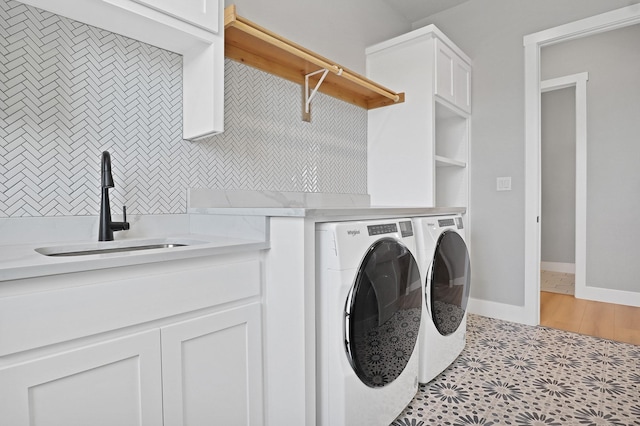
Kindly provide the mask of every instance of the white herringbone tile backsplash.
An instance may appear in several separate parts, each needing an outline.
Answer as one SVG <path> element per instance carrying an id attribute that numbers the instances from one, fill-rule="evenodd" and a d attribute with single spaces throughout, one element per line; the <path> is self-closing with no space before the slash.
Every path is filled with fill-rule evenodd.
<path id="1" fill-rule="evenodd" d="M 228 60 L 225 72 L 225 132 L 203 141 L 189 142 L 181 139 L 182 107 L 182 56 L 9 0 L 0 0 L 0 217 L 97 215 L 99 207 L 99 169 L 100 151 L 111 151 L 116 188 L 111 191 L 114 214 L 125 203 L 130 214 L 186 213 L 186 195 L 188 187 L 203 188 L 314 192 L 366 193 L 366 110 L 320 94 L 314 100 L 311 123 L 301 122 L 301 86 Z"/>

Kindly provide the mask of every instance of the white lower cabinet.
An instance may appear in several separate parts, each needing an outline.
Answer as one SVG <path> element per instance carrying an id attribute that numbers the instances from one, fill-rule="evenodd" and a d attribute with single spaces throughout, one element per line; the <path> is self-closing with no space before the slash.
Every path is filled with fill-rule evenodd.
<path id="1" fill-rule="evenodd" d="M 99 343 L 0 369 L 0 424 L 15 426 L 155 426 L 240 425 L 258 426 L 263 424 L 262 379 L 261 311 L 259 302 L 218 312 L 157 329 Z"/>
<path id="2" fill-rule="evenodd" d="M 164 426 L 201 425 L 263 425 L 262 386 L 261 306 L 256 303 L 190 320 L 162 328 L 162 356 L 164 415 Z"/>
<path id="3" fill-rule="evenodd" d="M 261 262 L 256 253 L 231 255 L 222 259 L 206 257 L 124 268 L 118 268 L 0 283 L 0 290 L 0 426 L 186 426 L 215 425 L 260 426 L 264 424 L 262 337 Z"/>
<path id="4" fill-rule="evenodd" d="M 160 330 L 152 330 L 87 346 L 0 369 L 0 424 L 10 426 L 111 426 L 162 425 L 162 412 Z"/>

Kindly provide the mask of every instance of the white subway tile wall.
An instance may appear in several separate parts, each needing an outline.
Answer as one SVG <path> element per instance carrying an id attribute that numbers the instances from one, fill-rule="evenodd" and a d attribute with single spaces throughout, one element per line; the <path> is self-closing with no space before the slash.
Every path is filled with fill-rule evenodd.
<path id="1" fill-rule="evenodd" d="M 228 60 L 225 66 L 225 133 L 194 143 L 182 140 L 182 57 L 176 54 L 10 0 L 0 0 L 0 217 L 97 215 L 99 208 L 100 154 L 104 149 L 111 152 L 116 187 L 111 191 L 114 214 L 125 203 L 130 214 L 173 214 L 186 212 L 187 188 L 207 188 L 366 194 L 366 110 L 321 94 L 314 99 L 311 124 L 301 121 L 301 86 Z"/>

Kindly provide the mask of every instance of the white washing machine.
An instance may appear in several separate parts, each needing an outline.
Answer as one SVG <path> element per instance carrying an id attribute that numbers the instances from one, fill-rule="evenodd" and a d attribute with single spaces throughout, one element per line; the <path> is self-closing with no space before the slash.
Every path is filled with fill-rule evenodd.
<path id="1" fill-rule="evenodd" d="M 416 234 L 417 256 L 423 283 L 424 296 L 423 313 L 418 345 L 420 354 L 419 383 L 427 383 L 447 368 L 463 350 L 466 342 L 467 303 L 469 298 L 470 280 L 470 261 L 465 239 L 465 231 L 461 214 L 445 216 L 419 217 L 412 218 Z"/>
<path id="2" fill-rule="evenodd" d="M 417 343 L 422 314 L 422 282 L 415 257 L 415 239 L 411 219 L 389 219 L 391 220 L 359 221 L 318 224 L 316 228 L 316 266 L 317 424 L 321 426 L 388 426 L 403 410 L 417 393 L 418 362 Z"/>

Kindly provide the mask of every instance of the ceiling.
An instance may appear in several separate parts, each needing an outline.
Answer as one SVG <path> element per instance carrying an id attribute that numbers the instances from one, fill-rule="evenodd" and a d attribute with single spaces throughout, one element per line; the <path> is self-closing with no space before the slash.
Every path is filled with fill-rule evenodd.
<path id="1" fill-rule="evenodd" d="M 469 0 L 382 0 L 412 23 L 418 21 L 431 15 L 456 6 Z"/>

